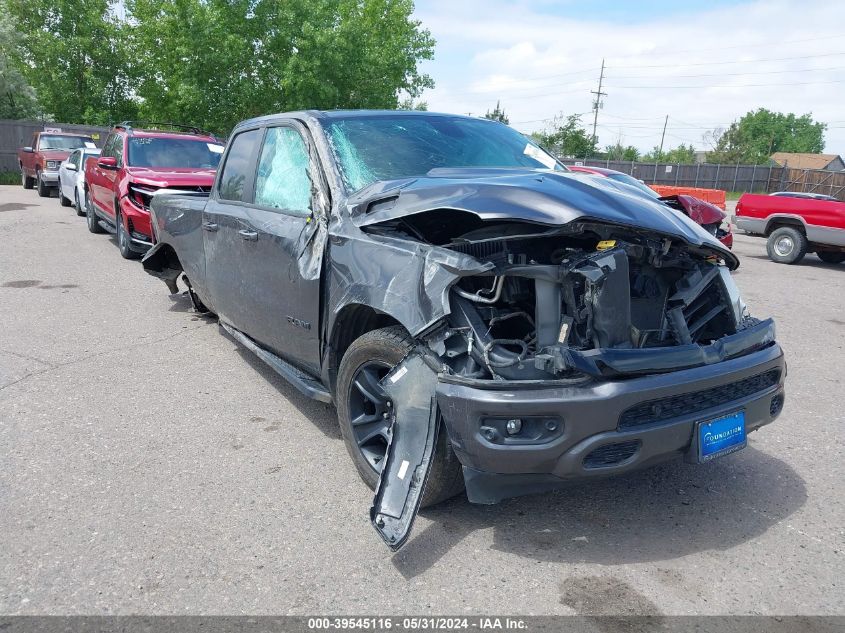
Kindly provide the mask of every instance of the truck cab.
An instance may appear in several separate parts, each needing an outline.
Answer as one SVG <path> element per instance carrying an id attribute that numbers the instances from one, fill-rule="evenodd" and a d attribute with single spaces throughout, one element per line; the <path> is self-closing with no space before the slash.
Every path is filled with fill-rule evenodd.
<path id="1" fill-rule="evenodd" d="M 89 135 L 63 132 L 59 130 L 37 132 L 33 134 L 31 144 L 22 148 L 18 152 L 18 160 L 21 173 L 21 183 L 26 190 L 37 186 L 38 196 L 45 197 L 51 196 L 52 189 L 58 188 L 59 168 L 61 163 L 66 160 L 72 151 L 81 148 L 96 148 L 93 138 Z"/>

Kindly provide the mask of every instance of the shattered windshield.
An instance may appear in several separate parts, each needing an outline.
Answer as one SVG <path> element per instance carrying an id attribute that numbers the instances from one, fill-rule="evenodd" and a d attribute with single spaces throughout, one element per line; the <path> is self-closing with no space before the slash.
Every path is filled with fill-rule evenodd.
<path id="1" fill-rule="evenodd" d="M 505 125 L 482 119 L 436 115 L 397 115 L 353 116 L 328 120 L 326 124 L 327 136 L 345 184 L 350 191 L 356 191 L 376 181 L 420 176 L 435 168 L 495 167 L 566 170 L 554 158 L 520 133 Z"/>

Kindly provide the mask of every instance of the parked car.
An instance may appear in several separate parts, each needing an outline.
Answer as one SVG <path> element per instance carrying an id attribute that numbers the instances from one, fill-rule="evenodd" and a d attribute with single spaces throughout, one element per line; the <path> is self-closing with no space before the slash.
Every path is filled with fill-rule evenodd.
<path id="1" fill-rule="evenodd" d="M 807 253 L 814 252 L 825 263 L 840 263 L 845 261 L 845 201 L 780 195 L 776 195 L 743 194 L 737 203 L 735 217 L 736 226 L 750 234 L 767 237 L 767 251 L 769 258 L 778 263 L 793 264 L 800 262 Z"/>
<path id="2" fill-rule="evenodd" d="M 225 146 L 212 135 L 193 127 L 170 124 L 149 124 L 142 128 L 140 123 L 126 122 L 113 128 L 98 159 L 88 161 L 85 166 L 84 195 L 88 227 L 92 233 L 110 232 L 116 233 L 120 254 L 129 260 L 147 251 L 152 245 L 152 232 L 150 226 L 149 206 L 151 198 L 159 192 L 177 190 L 208 193 L 214 180 L 215 172 Z"/>
<path id="3" fill-rule="evenodd" d="M 54 131 L 34 132 L 30 146 L 26 146 L 18 150 L 18 159 L 21 172 L 21 181 L 24 189 L 31 189 L 36 185 L 39 196 L 48 197 L 52 189 L 58 186 L 58 173 L 60 163 L 66 159 L 73 150 L 80 148 L 95 148 L 96 146 L 91 136 L 83 134 L 65 133 Z"/>
<path id="4" fill-rule="evenodd" d="M 84 198 L 84 170 L 87 159 L 100 155 L 101 150 L 97 148 L 82 148 L 73 151 L 66 160 L 61 163 L 59 168 L 58 185 L 59 201 L 62 206 L 74 205 L 78 216 L 85 216 L 85 209 L 81 203 Z"/>
<path id="5" fill-rule="evenodd" d="M 424 112 L 310 111 L 275 115 L 244 121 L 233 130 L 211 194 L 159 194 L 150 205 L 156 245 L 144 256 L 143 267 L 176 294 L 181 277 L 197 310 L 216 313 L 223 328 L 309 397 L 335 403 L 345 444 L 363 480 L 377 490 L 370 517 L 381 537 L 394 549 L 405 543 L 418 507 L 448 498 L 465 487 L 470 502 L 495 503 L 507 497 L 547 490 L 569 481 L 625 473 L 676 457 L 700 464 L 745 447 L 747 434 L 773 421 L 782 411 L 786 367 L 771 319 L 752 319 L 729 272 L 740 264 L 730 250 L 683 215 L 650 198 L 624 193 L 572 174 L 528 138 L 497 121 Z"/>
<path id="6" fill-rule="evenodd" d="M 838 199 L 832 196 L 824 194 L 808 192 L 801 192 L 783 191 L 781 192 L 776 192 L 769 194 L 770 196 L 783 197 L 806 198 L 833 201 L 838 201 Z"/>
<path id="7" fill-rule="evenodd" d="M 733 233 L 727 214 L 711 203 L 691 195 L 681 194 L 662 197 L 645 183 L 626 173 L 606 168 L 582 166 L 569 166 L 569 169 L 577 173 L 585 173 L 601 177 L 633 187 L 644 194 L 662 201 L 682 212 L 714 236 L 728 248 L 733 248 Z"/>

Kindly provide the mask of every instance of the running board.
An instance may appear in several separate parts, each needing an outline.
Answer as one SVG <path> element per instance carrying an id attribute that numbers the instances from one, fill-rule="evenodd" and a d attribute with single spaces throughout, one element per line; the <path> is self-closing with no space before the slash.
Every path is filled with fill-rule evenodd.
<path id="1" fill-rule="evenodd" d="M 219 324 L 237 341 L 251 351 L 296 388 L 305 395 L 320 402 L 332 403 L 332 397 L 328 390 L 314 378 L 303 372 L 274 354 L 264 349 L 246 335 L 220 319 Z"/>

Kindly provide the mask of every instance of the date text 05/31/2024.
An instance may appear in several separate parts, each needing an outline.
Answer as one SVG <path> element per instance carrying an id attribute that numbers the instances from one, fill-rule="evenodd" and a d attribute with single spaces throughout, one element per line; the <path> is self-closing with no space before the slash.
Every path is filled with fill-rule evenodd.
<path id="1" fill-rule="evenodd" d="M 310 630 L 386 630 L 396 629 L 400 631 L 421 630 L 524 630 L 528 628 L 525 619 L 508 617 L 477 617 L 473 618 L 459 617 L 439 617 L 435 616 L 413 617 L 408 616 L 399 618 L 387 617 L 327 617 L 309 618 L 307 623 Z"/>

